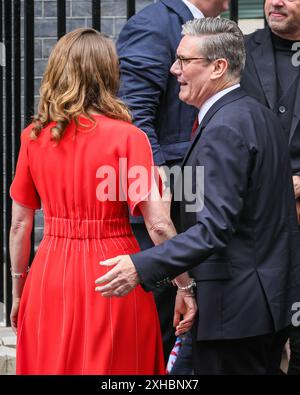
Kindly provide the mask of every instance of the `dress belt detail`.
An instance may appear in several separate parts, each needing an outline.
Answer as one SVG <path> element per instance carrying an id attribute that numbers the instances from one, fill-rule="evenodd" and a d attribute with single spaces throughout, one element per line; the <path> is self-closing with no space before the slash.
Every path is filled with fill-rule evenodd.
<path id="1" fill-rule="evenodd" d="M 51 236 L 75 239 L 99 239 L 116 237 L 131 236 L 133 235 L 129 221 L 127 217 L 100 220 L 82 219 L 74 219 L 54 217 L 44 217 L 44 236 Z"/>

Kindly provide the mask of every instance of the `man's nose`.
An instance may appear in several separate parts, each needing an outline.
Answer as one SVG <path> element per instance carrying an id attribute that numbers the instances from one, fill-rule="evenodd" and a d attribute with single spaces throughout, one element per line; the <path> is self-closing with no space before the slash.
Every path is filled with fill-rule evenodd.
<path id="1" fill-rule="evenodd" d="M 176 76 L 180 75 L 181 71 L 178 60 L 175 60 L 175 61 L 171 67 L 170 70 L 171 73 Z"/>
<path id="2" fill-rule="evenodd" d="M 282 0 L 271 0 L 271 5 L 274 7 L 280 7 L 284 6 L 284 1 Z"/>

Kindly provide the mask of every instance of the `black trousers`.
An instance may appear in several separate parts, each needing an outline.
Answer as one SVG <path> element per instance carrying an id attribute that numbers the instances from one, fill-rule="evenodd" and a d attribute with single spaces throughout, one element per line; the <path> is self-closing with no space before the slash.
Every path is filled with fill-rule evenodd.
<path id="1" fill-rule="evenodd" d="M 270 334 L 248 338 L 229 340 L 197 341 L 193 340 L 193 351 L 194 373 L 197 375 L 275 375 L 280 374 L 280 366 L 282 354 L 282 350 L 288 336 L 288 328 L 273 334 Z"/>
<path id="2" fill-rule="evenodd" d="M 290 349 L 291 353 L 290 358 L 288 370 L 288 375 L 300 375 L 300 326 L 294 326 L 292 327 L 291 327 L 289 339 L 290 345 Z M 300 230 L 300 225 L 299 227 L 299 232 Z"/>
<path id="3" fill-rule="evenodd" d="M 165 362 L 167 363 L 170 353 L 175 343 L 175 330 L 173 327 L 173 321 L 174 309 L 176 294 L 176 288 L 171 285 L 165 285 L 167 286 L 162 286 L 153 292 L 159 317 L 161 330 L 162 334 L 164 351 Z M 153 247 L 153 244 L 149 236 L 146 228 L 143 223 L 132 223 L 131 225 L 135 236 L 140 246 L 141 250 L 144 250 Z"/>

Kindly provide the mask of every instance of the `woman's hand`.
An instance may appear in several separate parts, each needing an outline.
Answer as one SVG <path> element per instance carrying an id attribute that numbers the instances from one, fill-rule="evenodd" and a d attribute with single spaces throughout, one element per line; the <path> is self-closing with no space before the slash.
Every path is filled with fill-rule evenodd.
<path id="1" fill-rule="evenodd" d="M 13 301 L 11 310 L 10 317 L 11 326 L 15 334 L 17 334 L 17 327 L 18 317 L 20 302 L 20 298 L 14 298 Z"/>
<path id="2" fill-rule="evenodd" d="M 197 311 L 198 310 L 195 297 L 194 295 L 187 291 L 180 291 L 180 289 L 177 293 L 175 304 L 173 325 L 176 329 L 175 336 L 179 336 L 187 332 L 192 328 Z M 181 316 L 183 316 L 183 320 L 181 320 Z"/>

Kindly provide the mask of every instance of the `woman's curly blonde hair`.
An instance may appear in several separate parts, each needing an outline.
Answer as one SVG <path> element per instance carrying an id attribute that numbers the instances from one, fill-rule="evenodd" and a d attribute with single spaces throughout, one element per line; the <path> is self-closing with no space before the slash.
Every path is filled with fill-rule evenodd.
<path id="1" fill-rule="evenodd" d="M 73 120 L 78 124 L 78 115 L 84 115 L 93 122 L 92 112 L 97 112 L 112 118 L 130 122 L 132 118 L 126 105 L 116 97 L 119 86 L 119 67 L 117 55 L 113 41 L 92 28 L 79 28 L 67 34 L 60 39 L 52 50 L 42 82 L 40 90 L 40 98 L 37 115 L 33 119 L 33 128 L 30 136 L 35 140 L 47 124 L 53 121 L 57 124 L 51 128 L 52 139 L 59 143 L 68 124 Z"/>

